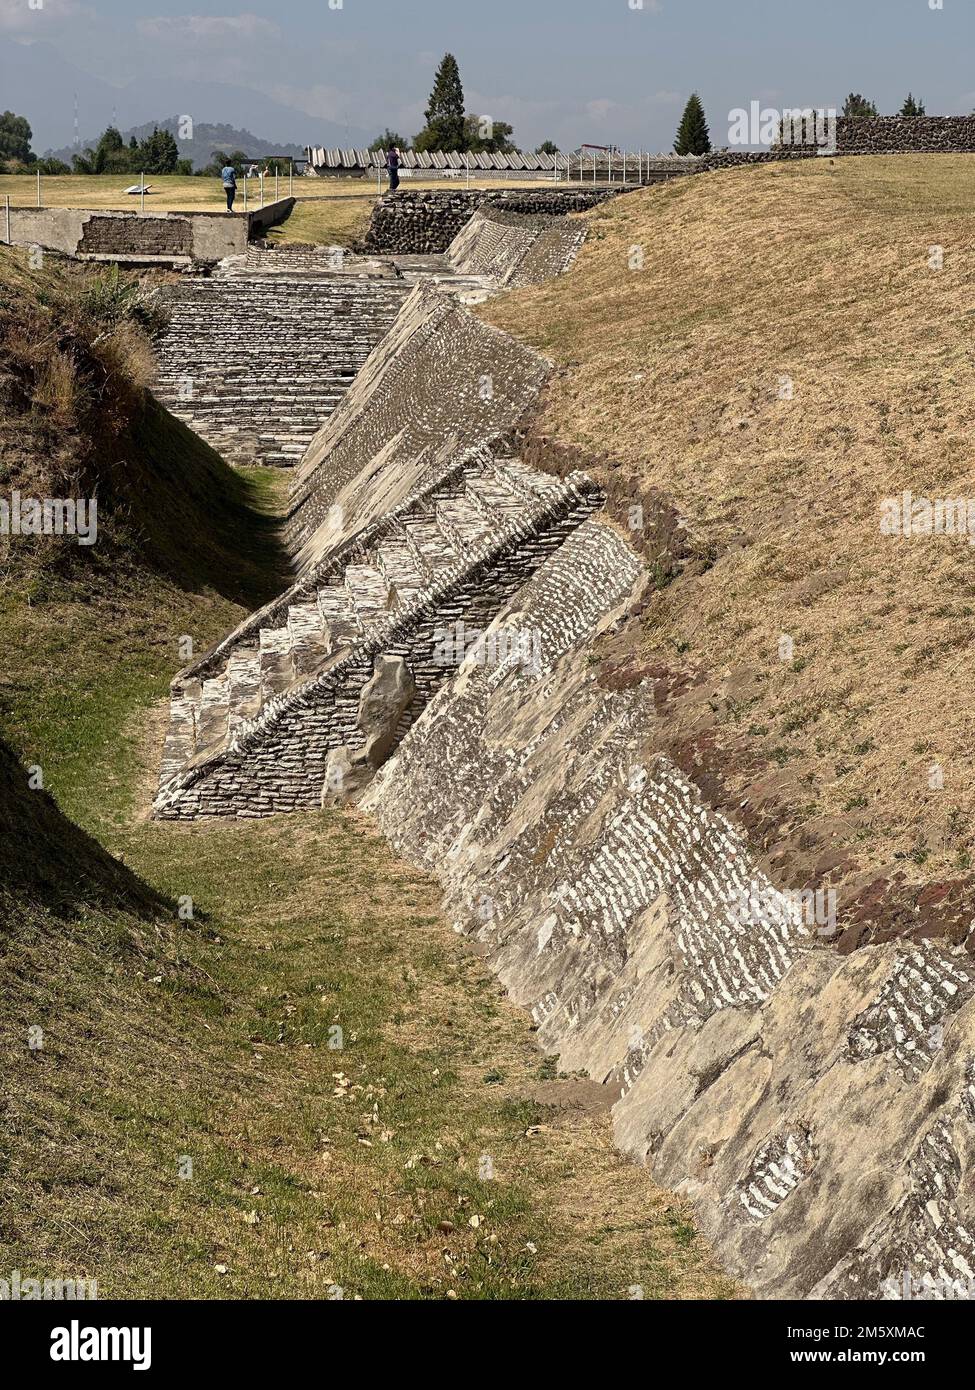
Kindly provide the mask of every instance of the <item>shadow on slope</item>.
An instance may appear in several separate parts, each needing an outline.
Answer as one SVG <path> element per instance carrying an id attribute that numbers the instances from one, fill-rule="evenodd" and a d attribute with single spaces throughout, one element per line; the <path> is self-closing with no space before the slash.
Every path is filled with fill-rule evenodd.
<path id="1" fill-rule="evenodd" d="M 0 724 L 26 763 L 43 763 L 46 782 L 69 814 L 95 827 L 120 811 L 112 791 L 123 784 L 133 753 L 126 727 L 133 710 L 161 696 L 191 649 L 204 650 L 243 616 L 282 589 L 287 581 L 285 557 L 278 540 L 273 483 L 267 471 L 239 474 L 151 397 L 154 363 L 150 337 L 162 320 L 152 285 L 131 277 L 97 273 L 49 258 L 42 269 L 30 270 L 20 252 L 0 248 L 0 499 L 73 499 L 96 505 L 94 543 L 81 545 L 75 535 L 0 535 Z"/>
<path id="2" fill-rule="evenodd" d="M 71 914 L 83 905 L 123 909 L 149 915 L 166 907 L 165 901 L 86 833 L 63 815 L 48 792 L 30 787 L 29 773 L 5 742 L 0 739 L 0 900 L 22 900 L 60 915 Z"/>

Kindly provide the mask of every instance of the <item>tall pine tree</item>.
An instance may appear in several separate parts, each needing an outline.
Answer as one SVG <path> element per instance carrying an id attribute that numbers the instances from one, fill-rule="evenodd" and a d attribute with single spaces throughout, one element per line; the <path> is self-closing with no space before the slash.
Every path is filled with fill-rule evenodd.
<path id="1" fill-rule="evenodd" d="M 702 155 L 708 153 L 712 149 L 704 108 L 697 93 L 692 93 L 685 108 L 676 137 L 674 148 L 677 154 L 687 154 Z"/>
<path id="2" fill-rule="evenodd" d="M 465 113 L 464 96 L 457 59 L 447 52 L 438 68 L 428 107 L 425 113 L 426 127 L 415 139 L 414 148 L 421 151 L 437 150 L 458 151 L 465 149 Z"/>
<path id="3" fill-rule="evenodd" d="M 915 100 L 912 93 L 909 93 L 907 98 L 898 114 L 902 117 L 909 118 L 916 118 L 924 116 L 926 113 L 924 102 Z"/>

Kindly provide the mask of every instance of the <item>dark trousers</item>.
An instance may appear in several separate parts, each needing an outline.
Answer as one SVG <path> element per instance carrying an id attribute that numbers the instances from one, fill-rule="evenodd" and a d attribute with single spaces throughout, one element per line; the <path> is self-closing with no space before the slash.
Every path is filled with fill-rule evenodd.
<path id="1" fill-rule="evenodd" d="M 229 186 L 225 185 L 224 190 L 226 195 L 227 207 L 227 211 L 232 211 L 236 193 L 236 186 Z"/>
<path id="2" fill-rule="evenodd" d="M 399 177 L 398 168 L 391 167 L 389 170 L 389 177 L 390 191 L 396 191 L 399 186 Z"/>

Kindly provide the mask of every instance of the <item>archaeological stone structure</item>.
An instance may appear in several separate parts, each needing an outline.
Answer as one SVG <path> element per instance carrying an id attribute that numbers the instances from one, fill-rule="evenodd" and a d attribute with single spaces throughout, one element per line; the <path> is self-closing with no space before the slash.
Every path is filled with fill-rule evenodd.
<path id="1" fill-rule="evenodd" d="M 606 679 L 593 646 L 624 622 L 684 536 L 679 515 L 663 495 L 647 520 L 653 565 L 612 518 L 581 457 L 551 441 L 526 447 L 526 425 L 552 364 L 474 315 L 472 299 L 570 270 L 586 221 L 546 207 L 517 210 L 481 201 L 425 261 L 408 232 L 403 246 L 328 270 L 311 251 L 271 272 L 258 251 L 202 293 L 291 295 L 302 274 L 310 335 L 330 336 L 315 317 L 345 303 L 350 321 L 383 311 L 365 328 L 373 347 L 339 402 L 330 405 L 295 471 L 285 536 L 295 569 L 292 585 L 175 678 L 155 811 L 159 818 L 252 817 L 357 799 L 403 856 L 439 876 L 448 913 L 535 1022 L 541 1048 L 606 1087 L 618 1145 L 690 1202 L 723 1265 L 763 1298 L 896 1298 L 901 1279 L 960 1286 L 975 1276 L 975 984 L 971 958 L 944 939 L 887 941 L 843 953 L 762 870 L 745 836 L 662 751 L 651 678 Z M 300 361 L 299 322 L 293 314 L 287 344 Z"/>
<path id="2" fill-rule="evenodd" d="M 428 254 L 446 251 L 452 241 L 480 207 L 488 205 L 504 213 L 519 215 L 563 216 L 586 211 L 623 190 L 605 188 L 587 189 L 562 187 L 542 190 L 502 191 L 468 190 L 430 191 L 400 191 L 379 201 L 374 208 L 362 250 L 374 253 L 407 253 Z"/>
<path id="3" fill-rule="evenodd" d="M 393 324 L 409 287 L 397 279 L 337 278 L 329 273 L 328 259 L 254 253 L 237 259 L 213 276 L 185 277 L 164 297 L 170 323 L 161 341 L 157 394 L 171 410 L 234 464 L 293 465 L 299 462 L 312 438 L 343 397 L 371 351 Z M 285 330 L 298 320 L 302 327 L 297 335 Z"/>
<path id="4" fill-rule="evenodd" d="M 296 200 L 288 197 L 245 212 L 184 211 L 98 211 L 69 207 L 11 207 L 0 221 L 1 240 L 18 246 L 36 246 L 92 262 L 102 261 L 132 265 L 165 265 L 181 268 L 245 253 L 249 243 L 289 216 Z"/>
<path id="5" fill-rule="evenodd" d="M 480 207 L 456 236 L 448 249 L 447 256 L 451 266 L 462 273 L 485 276 L 501 287 L 518 287 L 540 283 L 551 276 L 563 273 L 569 268 L 584 240 L 585 228 L 578 222 L 564 216 L 524 215 L 508 212 L 494 205 L 487 204 Z"/>

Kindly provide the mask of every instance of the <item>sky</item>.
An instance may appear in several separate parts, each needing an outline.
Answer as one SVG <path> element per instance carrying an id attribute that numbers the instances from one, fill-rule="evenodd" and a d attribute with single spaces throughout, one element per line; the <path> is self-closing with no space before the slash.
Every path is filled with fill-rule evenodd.
<path id="1" fill-rule="evenodd" d="M 959 114 L 975 109 L 975 0 L 276 0 L 250 0 L 241 10 L 224 0 L 0 0 L 0 104 L 28 117 L 36 151 L 73 141 L 75 96 L 82 139 L 97 134 L 114 113 L 121 126 L 188 113 L 194 120 L 244 125 L 261 138 L 317 144 L 361 144 L 388 126 L 409 137 L 420 129 L 437 62 L 448 49 L 459 61 L 469 111 L 513 123 L 516 143 L 528 149 L 550 138 L 566 149 L 584 142 L 658 151 L 670 149 L 682 107 L 692 89 L 702 95 L 715 145 L 727 144 L 730 112 L 737 107 L 840 106 L 851 89 L 865 94 L 886 114 L 897 110 L 909 90 L 925 100 L 929 114 Z"/>

